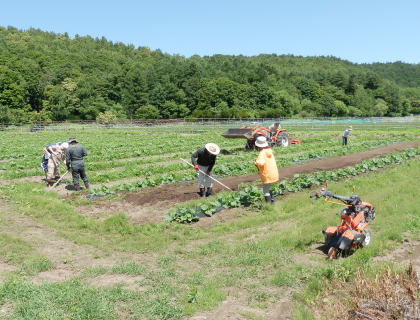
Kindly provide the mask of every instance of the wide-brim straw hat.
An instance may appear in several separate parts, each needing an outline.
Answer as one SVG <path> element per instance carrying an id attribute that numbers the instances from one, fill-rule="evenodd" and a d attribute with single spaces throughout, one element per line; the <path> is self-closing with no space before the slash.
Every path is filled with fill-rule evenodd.
<path id="1" fill-rule="evenodd" d="M 219 146 L 213 143 L 208 143 L 205 145 L 205 149 L 210 153 L 214 155 L 218 155 L 220 153 L 220 149 Z"/>
<path id="2" fill-rule="evenodd" d="M 259 137 L 258 137 L 255 143 L 255 146 L 262 148 L 267 147 L 268 145 L 267 139 L 265 137 L 261 136 Z"/>
<path id="3" fill-rule="evenodd" d="M 351 130 L 352 130 L 352 126 L 349 126 L 348 129 Z"/>

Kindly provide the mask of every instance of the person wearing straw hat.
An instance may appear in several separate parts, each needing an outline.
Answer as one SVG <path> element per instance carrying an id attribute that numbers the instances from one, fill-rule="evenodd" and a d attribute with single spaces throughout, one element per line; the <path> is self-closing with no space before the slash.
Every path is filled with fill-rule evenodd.
<path id="1" fill-rule="evenodd" d="M 61 143 L 50 145 L 48 147 L 48 151 L 52 152 L 51 153 L 48 158 L 47 169 L 47 187 L 51 187 L 52 186 L 51 181 L 53 179 L 58 180 L 60 177 L 60 172 L 59 168 L 60 162 L 66 164 L 65 153 L 69 146 L 70 145 L 66 142 L 62 143 Z"/>
<path id="2" fill-rule="evenodd" d="M 348 135 L 349 137 L 349 135 L 352 130 L 352 126 L 349 126 L 344 132 L 342 136 L 342 146 L 347 145 Z"/>
<path id="3" fill-rule="evenodd" d="M 89 184 L 87 176 L 86 177 L 84 162 L 83 158 L 87 156 L 87 153 L 84 147 L 80 144 L 78 142 L 74 137 L 69 139 L 69 147 L 66 153 L 67 167 L 69 171 L 71 166 L 73 181 L 76 191 L 80 191 L 79 180 L 79 176 L 84 182 L 86 189 L 89 189 Z"/>
<path id="4" fill-rule="evenodd" d="M 257 166 L 262 184 L 263 191 L 266 203 L 274 204 L 275 200 L 273 193 L 271 189 L 271 184 L 277 182 L 279 179 L 279 173 L 275 159 L 274 155 L 265 137 L 261 136 L 256 139 L 255 145 L 256 149 L 260 151 L 258 156 L 255 161 L 255 165 Z"/>
<path id="5" fill-rule="evenodd" d="M 201 148 L 194 152 L 191 157 L 191 161 L 195 168 L 197 172 L 198 183 L 200 192 L 199 193 L 201 197 L 210 196 L 212 195 L 212 191 L 213 185 L 212 179 L 209 177 L 207 177 L 212 175 L 212 170 L 216 160 L 217 155 L 220 153 L 220 147 L 213 143 L 207 143 L 204 148 Z M 205 172 L 208 176 L 202 173 Z M 207 193 L 205 188 L 207 187 Z"/>

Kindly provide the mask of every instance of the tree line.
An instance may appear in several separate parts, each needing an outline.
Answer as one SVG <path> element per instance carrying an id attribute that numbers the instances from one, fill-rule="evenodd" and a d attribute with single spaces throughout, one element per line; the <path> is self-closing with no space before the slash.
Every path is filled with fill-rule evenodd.
<path id="1" fill-rule="evenodd" d="M 253 57 L 220 55 L 201 57 L 197 55 L 187 58 L 176 54 L 170 55 L 157 50 L 109 41 L 105 37 L 97 38 L 76 36 L 72 40 L 67 33 L 59 34 L 33 29 L 24 31 L 11 27 L 0 27 L 0 123 L 23 123 L 39 121 L 90 120 L 109 115 L 118 119 L 164 119 L 192 117 L 197 118 L 223 118 L 332 117 L 406 116 L 413 113 L 420 114 L 420 66 L 400 62 L 381 64 L 355 64 L 332 56 L 308 57 L 289 55 L 263 54 Z"/>

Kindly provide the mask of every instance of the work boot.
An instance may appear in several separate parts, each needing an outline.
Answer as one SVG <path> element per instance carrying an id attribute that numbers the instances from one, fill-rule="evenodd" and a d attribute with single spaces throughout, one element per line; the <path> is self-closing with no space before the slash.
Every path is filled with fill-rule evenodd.
<path id="1" fill-rule="evenodd" d="M 274 204 L 275 200 L 274 194 L 273 193 L 271 189 L 270 192 L 271 204 Z"/>
<path id="2" fill-rule="evenodd" d="M 80 187 L 79 184 L 76 184 L 75 187 L 76 191 L 80 191 Z"/>
<path id="3" fill-rule="evenodd" d="M 208 197 L 212 195 L 212 187 L 209 187 L 207 188 L 206 197 Z"/>
<path id="4" fill-rule="evenodd" d="M 200 188 L 200 192 L 199 193 L 201 197 L 205 197 L 205 188 Z"/>
<path id="5" fill-rule="evenodd" d="M 84 182 L 86 190 L 87 189 L 91 188 L 90 187 L 88 182 Z"/>
<path id="6" fill-rule="evenodd" d="M 47 187 L 52 187 L 51 183 L 51 179 L 47 179 Z"/>
<path id="7" fill-rule="evenodd" d="M 264 198 L 265 196 L 265 202 L 267 203 L 271 203 L 271 196 L 270 195 L 266 196 L 265 194 Z"/>

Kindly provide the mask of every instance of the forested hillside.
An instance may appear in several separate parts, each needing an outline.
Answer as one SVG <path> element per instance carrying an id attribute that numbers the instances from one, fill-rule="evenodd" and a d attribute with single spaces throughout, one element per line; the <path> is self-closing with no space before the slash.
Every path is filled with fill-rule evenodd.
<path id="1" fill-rule="evenodd" d="M 153 51 L 146 47 L 138 47 L 96 38 L 75 36 L 73 40 L 66 34 L 57 34 L 34 29 L 22 31 L 12 27 L 0 27 L 0 122 L 27 122 L 57 120 L 96 119 L 98 115 L 107 111 L 122 119 L 205 117 L 297 117 L 320 116 L 332 117 L 353 116 L 405 116 L 411 113 L 420 113 L 420 66 L 398 62 L 386 64 L 356 64 L 334 57 L 300 57 L 291 55 L 227 56 L 221 55 L 187 58 L 174 54 L 164 54 L 159 50 Z"/>

